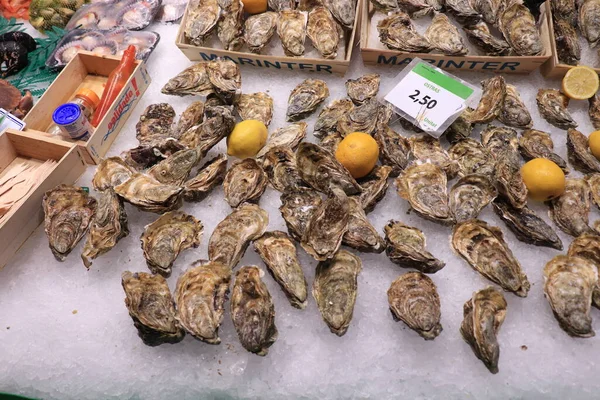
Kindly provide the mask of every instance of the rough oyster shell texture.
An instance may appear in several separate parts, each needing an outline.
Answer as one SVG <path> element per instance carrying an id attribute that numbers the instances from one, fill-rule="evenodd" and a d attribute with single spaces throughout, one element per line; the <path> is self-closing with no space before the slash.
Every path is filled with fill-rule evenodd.
<path id="1" fill-rule="evenodd" d="M 483 51 L 487 56 L 505 56 L 509 54 L 511 48 L 509 44 L 504 40 L 496 38 L 491 32 L 488 25 L 483 21 L 476 22 L 477 23 L 463 27 L 463 29 L 467 35 L 468 39 L 477 47 Z M 469 3 L 465 0 L 460 0 L 461 3 Z"/>
<path id="2" fill-rule="evenodd" d="M 482 81 L 483 94 L 477 107 L 473 112 L 469 112 L 466 117 L 467 122 L 474 124 L 489 123 L 498 116 L 504 104 L 504 99 L 506 95 L 506 84 L 504 78 L 499 75 Z"/>
<path id="3" fill-rule="evenodd" d="M 462 177 L 476 173 L 492 177 L 495 163 L 494 158 L 487 148 L 482 145 L 481 143 L 471 138 L 465 138 L 452 145 L 448 151 L 450 157 L 458 163 L 458 175 Z"/>
<path id="4" fill-rule="evenodd" d="M 348 197 L 348 203 L 349 217 L 347 230 L 344 235 L 342 241 L 343 244 L 362 252 L 382 253 L 385 249 L 385 245 L 383 240 L 377 231 L 369 221 L 359 199 L 354 197 Z"/>
<path id="5" fill-rule="evenodd" d="M 342 135 L 338 132 L 337 131 L 329 134 L 323 138 L 319 144 L 322 148 L 330 152 L 330 153 L 335 154 L 336 151 L 339 145 L 339 144 L 343 139 Z"/>
<path id="6" fill-rule="evenodd" d="M 569 160 L 573 167 L 577 170 L 584 173 L 600 172 L 600 161 L 592 154 L 588 144 L 588 138 L 580 132 L 574 129 L 569 129 L 567 133 L 567 151 Z"/>
<path id="7" fill-rule="evenodd" d="M 188 19 L 184 30 L 185 38 L 192 44 L 196 46 L 202 46 L 207 37 L 209 36 L 217 25 L 220 15 L 220 9 L 217 0 L 193 0 L 189 2 L 188 13 Z"/>
<path id="8" fill-rule="evenodd" d="M 110 158 L 103 159 L 97 167 L 92 182 L 94 189 L 98 191 L 102 191 L 114 188 L 114 187 L 123 183 L 129 179 L 136 171 L 128 165 L 119 157 L 108 157 Z"/>
<path id="9" fill-rule="evenodd" d="M 124 209 L 123 201 L 116 195 L 112 189 L 108 189 L 100 193 L 95 213 L 91 223 L 81 257 L 85 266 L 89 269 L 92 260 L 112 249 L 117 243 L 121 239 L 129 234 L 127 220 L 127 216 Z"/>
<path id="10" fill-rule="evenodd" d="M 218 331 L 223 319 L 225 301 L 229 292 L 229 286 L 231 274 L 229 269 L 224 265 L 213 262 L 203 264 L 195 263 L 178 278 L 174 297 L 177 305 L 176 319 L 186 331 L 197 339 L 210 344 L 217 344 L 221 342 Z"/>
<path id="11" fill-rule="evenodd" d="M 488 279 L 501 286 L 504 290 L 512 292 L 521 297 L 526 297 L 530 287 L 528 280 L 519 263 L 509 248 L 503 237 L 501 230 L 480 220 L 470 220 L 459 224 L 455 225 L 451 242 L 453 249 L 468 262 L 471 267 Z"/>
<path id="12" fill-rule="evenodd" d="M 244 39 L 248 47 L 251 52 L 259 54 L 272 38 L 277 28 L 277 24 L 279 17 L 276 12 L 268 11 L 263 13 L 252 15 L 246 19 L 244 28 Z"/>
<path id="13" fill-rule="evenodd" d="M 286 114 L 287 120 L 291 122 L 300 120 L 313 113 L 316 109 L 329 95 L 329 90 L 326 83 L 324 81 L 317 79 L 306 79 L 295 87 L 292 91 L 288 100 L 288 106 Z"/>
<path id="14" fill-rule="evenodd" d="M 93 218 L 96 211 L 97 201 L 81 188 L 62 184 L 46 192 L 43 198 L 42 203 L 45 216 L 44 223 L 44 229 L 49 241 L 50 248 L 55 258 L 59 261 L 64 261 L 69 254 L 85 234 Z"/>
<path id="15" fill-rule="evenodd" d="M 474 353 L 484 364 L 493 375 L 498 372 L 498 364 L 500 352 L 500 348 L 497 337 L 506 315 L 507 303 L 502 293 L 493 287 L 488 287 L 474 293 L 472 298 L 465 303 L 463 309 L 463 320 L 460 327 L 460 332 L 465 342 L 469 344 Z"/>
<path id="16" fill-rule="evenodd" d="M 473 128 L 473 124 L 469 120 L 470 115 L 474 110 L 468 106 L 459 116 L 446 130 L 444 134 L 449 143 L 454 144 L 463 139 L 469 138 L 471 136 Z"/>
<path id="17" fill-rule="evenodd" d="M 396 11 L 398 8 L 398 1 L 396 0 L 371 0 L 370 2 L 376 10 L 380 11 L 387 14 L 387 13 Z"/>
<path id="18" fill-rule="evenodd" d="M 501 9 L 503 5 L 503 0 L 471 0 L 470 3 L 472 7 L 476 10 L 484 21 L 488 24 L 496 26 L 499 20 L 500 16 Z"/>
<path id="19" fill-rule="evenodd" d="M 370 134 L 374 133 L 377 127 L 378 118 L 374 118 L 375 115 L 378 115 L 381 105 L 376 99 L 373 98 L 366 101 L 360 106 L 356 106 L 348 112 L 342 115 L 339 120 L 337 126 L 337 130 L 343 137 L 353 132 L 362 132 Z"/>
<path id="20" fill-rule="evenodd" d="M 589 103 L 588 114 L 591 122 L 595 129 L 600 130 L 600 97 L 597 95 L 595 95 L 589 99 Z"/>
<path id="21" fill-rule="evenodd" d="M 528 129 L 523 131 L 519 140 L 519 149 L 521 154 L 524 159 L 529 160 L 536 158 L 545 158 L 555 163 L 562 169 L 565 174 L 569 173 L 568 167 L 566 161 L 553 152 L 554 148 L 554 144 L 550 135 L 545 132 L 533 129 Z"/>
<path id="22" fill-rule="evenodd" d="M 556 89 L 539 89 L 536 99 L 540 115 L 549 123 L 561 129 L 576 128 L 577 124 L 567 109 L 569 102 L 569 98 Z"/>
<path id="23" fill-rule="evenodd" d="M 600 208 L 600 173 L 592 173 L 585 176 L 585 180 L 588 184 L 592 198 L 596 206 Z"/>
<path id="24" fill-rule="evenodd" d="M 203 122 L 205 106 L 205 103 L 201 101 L 194 101 L 186 108 L 180 117 L 176 126 L 172 133 L 172 136 L 177 139 L 190 128 Z"/>
<path id="25" fill-rule="evenodd" d="M 296 168 L 296 160 L 295 153 L 287 147 L 279 146 L 272 148 L 265 154 L 263 162 L 263 169 L 267 175 L 271 186 L 282 193 L 299 190 L 307 185 L 302 180 Z"/>
<path id="26" fill-rule="evenodd" d="M 551 200 L 547 203 L 549 207 L 549 215 L 558 228 L 564 232 L 572 236 L 577 237 L 585 233 L 592 233 L 596 232 L 589 226 L 590 201 L 591 193 L 588 185 L 583 178 L 567 178 L 565 184 L 565 190 L 562 195 Z"/>
<path id="27" fill-rule="evenodd" d="M 122 286 L 126 295 L 125 304 L 141 339 L 147 346 L 155 346 L 165 343 L 178 343 L 184 338 L 185 333 L 178 323 L 175 317 L 175 309 L 172 296 L 167 283 L 164 277 L 141 272 L 133 273 L 126 271 L 122 275 Z"/>
<path id="28" fill-rule="evenodd" d="M 523 56 L 533 56 L 542 54 L 544 50 L 543 44 L 540 35 L 535 19 L 529 9 L 519 1 L 513 0 L 508 2 L 508 5 L 504 8 L 498 20 L 499 29 L 502 33 L 514 52 L 518 55 Z"/>
<path id="29" fill-rule="evenodd" d="M 526 206 L 527 202 L 528 191 L 521 174 L 519 166 L 506 159 L 501 159 L 496 162 L 493 175 L 494 183 L 501 197 L 507 200 L 514 207 L 519 209 Z"/>
<path id="30" fill-rule="evenodd" d="M 428 53 L 434 48 L 429 41 L 418 33 L 408 14 L 402 11 L 397 11 L 379 22 L 377 27 L 381 42 L 390 49 L 408 52 Z"/>
<path id="31" fill-rule="evenodd" d="M 600 0 L 585 0 L 579 4 L 578 19 L 578 26 L 582 35 L 589 43 L 593 47 L 595 47 L 600 39 L 600 27 L 598 24 L 598 20 L 600 17 Z"/>
<path id="32" fill-rule="evenodd" d="M 420 272 L 409 272 L 402 275 L 393 281 L 387 292 L 389 306 L 395 320 L 401 320 L 410 328 L 416 332 L 426 340 L 433 340 L 442 332 L 442 326 L 440 322 L 441 316 L 441 309 L 440 300 L 436 286 L 432 280 L 427 276 Z"/>
<path id="33" fill-rule="evenodd" d="M 307 124 L 304 122 L 297 122 L 284 127 L 279 128 L 270 134 L 264 147 L 257 153 L 256 158 L 259 159 L 265 156 L 269 150 L 275 147 L 279 147 L 279 146 L 294 150 L 305 137 L 306 136 Z"/>
<path id="34" fill-rule="evenodd" d="M 481 132 L 481 142 L 489 151 L 494 159 L 508 162 L 515 166 L 520 166 L 520 158 L 518 150 L 519 147 L 517 133 L 514 129 L 489 125 L 485 130 Z"/>
<path id="35" fill-rule="evenodd" d="M 273 98 L 264 92 L 259 92 L 251 94 L 242 94 L 239 101 L 236 106 L 237 111 L 243 120 L 258 120 L 268 127 L 271 122 L 273 114 Z"/>
<path id="36" fill-rule="evenodd" d="M 229 105 L 237 103 L 241 94 L 241 75 L 240 70 L 237 64 L 230 60 L 217 59 L 207 63 L 206 68 L 207 74 L 214 91 L 214 92 L 224 103 Z M 238 0 L 241 7 L 242 5 L 241 1 Z"/>
<path id="37" fill-rule="evenodd" d="M 268 177 L 256 160 L 252 158 L 247 158 L 243 160 L 235 162 L 226 173 L 223 184 L 225 199 L 233 209 L 246 202 L 252 202 L 257 203 L 264 192 L 268 182 Z"/>
<path id="38" fill-rule="evenodd" d="M 152 104 L 147 107 L 146 108 L 140 117 L 139 121 L 136 125 L 136 137 L 141 144 L 151 143 L 163 139 L 165 139 L 171 136 L 171 128 L 176 114 L 172 106 L 166 103 L 161 103 L 159 104 Z"/>
<path id="39" fill-rule="evenodd" d="M 206 106 L 205 118 L 202 123 L 187 130 L 181 137 L 179 142 L 185 145 L 189 148 L 197 148 L 200 153 L 200 158 L 206 155 L 210 149 L 231 133 L 235 125 L 235 119 L 229 106 L 210 106 Z"/>
<path id="40" fill-rule="evenodd" d="M 561 328 L 571 336 L 585 338 L 593 337 L 595 333 L 592 327 L 592 319 L 590 314 L 593 291 L 596 287 L 598 280 L 598 271 L 594 263 L 584 258 L 573 256 L 558 255 L 548 262 L 544 268 L 544 293 Z"/>
<path id="41" fill-rule="evenodd" d="M 154 178 L 149 175 L 141 173 L 135 173 L 130 179 L 119 185 L 114 188 L 116 194 L 139 209 L 143 211 L 159 213 L 164 213 L 180 206 L 181 204 L 179 196 L 183 189 L 182 187 L 162 184 Z"/>
<path id="42" fill-rule="evenodd" d="M 192 216 L 180 211 L 172 211 L 164 214 L 152 223 L 146 226 L 140 239 L 145 258 L 149 269 L 154 274 L 160 274 L 166 277 L 170 276 L 173 263 L 180 253 L 182 251 L 192 247 L 195 248 L 199 246 L 203 232 L 203 226 L 201 222 Z"/>
<path id="43" fill-rule="evenodd" d="M 411 18 L 417 19 L 432 13 L 434 9 L 431 4 L 434 1 L 422 0 L 398 0 L 398 7 L 401 11 L 405 12 L 410 15 Z"/>
<path id="44" fill-rule="evenodd" d="M 268 213 L 256 205 L 252 204 L 244 204 L 237 208 L 216 226 L 209 240 L 208 247 L 208 256 L 211 261 L 221 263 L 231 269 L 235 267 L 246 250 L 249 243 L 263 235 L 266 230 L 269 220 Z"/>
<path id="45" fill-rule="evenodd" d="M 406 225 L 399 221 L 390 220 L 384 228 L 386 243 L 386 253 L 390 260 L 404 268 L 413 268 L 424 273 L 435 273 L 445 266 L 444 262 L 434 257 L 431 253 L 426 250 L 426 238 L 422 231 L 417 228 Z"/>
<path id="46" fill-rule="evenodd" d="M 340 40 L 343 34 L 339 26 L 328 9 L 322 6 L 319 6 L 312 9 L 308 15 L 307 34 L 315 48 L 323 58 L 329 59 L 333 59 L 337 57 L 337 53 Z"/>
<path id="47" fill-rule="evenodd" d="M 480 14 L 473 8 L 473 4 L 471 4 L 471 1 L 465 0 L 446 0 L 445 5 L 449 11 L 453 14 L 460 23 L 465 24 L 471 24 L 477 21 L 481 18 Z"/>
<path id="48" fill-rule="evenodd" d="M 448 178 L 453 178 L 458 173 L 458 166 L 456 162 L 452 160 L 446 151 L 441 145 L 440 140 L 427 134 L 413 136 L 408 139 L 411 152 L 411 156 L 420 161 L 432 163 L 441 168 L 447 174 Z"/>
<path id="49" fill-rule="evenodd" d="M 504 124 L 512 127 L 524 129 L 525 128 L 531 128 L 533 124 L 531 116 L 526 106 L 522 100 L 516 87 L 510 84 L 506 84 L 506 94 L 498 119 Z"/>
<path id="50" fill-rule="evenodd" d="M 231 295 L 231 313 L 233 324 L 237 332 L 240 342 L 245 349 L 260 356 L 267 356 L 268 348 L 277 340 L 278 332 L 275 323 L 275 310 L 271 295 L 261 278 L 265 273 L 256 266 L 244 266 L 237 272 Z"/>
<path id="51" fill-rule="evenodd" d="M 581 47 L 579 41 L 579 37 L 575 26 L 569 21 L 562 19 L 554 18 L 553 21 L 554 37 L 559 60 L 562 63 L 576 66 L 581 58 Z"/>
<path id="52" fill-rule="evenodd" d="M 363 104 L 365 101 L 376 97 L 379 91 L 380 85 L 380 74 L 367 74 L 355 79 L 348 79 L 345 84 L 348 97 L 351 99 L 354 104 L 359 105 Z"/>
<path id="53" fill-rule="evenodd" d="M 339 250 L 332 259 L 320 262 L 317 266 L 315 278 L 313 284 L 312 293 L 323 319 L 328 326 L 331 332 L 339 336 L 343 336 L 347 330 L 352 318 L 357 292 L 357 279 L 362 267 L 361 260 L 353 254 L 345 250 Z"/>
<path id="54" fill-rule="evenodd" d="M 219 2 L 223 12 L 217 24 L 217 35 L 222 44 L 224 49 L 230 51 L 236 51 L 240 49 L 244 43 L 243 34 L 244 5 L 241 0 L 228 0 Z"/>
<path id="55" fill-rule="evenodd" d="M 574 239 L 569 247 L 568 252 L 568 257 L 580 257 L 592 262 L 597 267 L 595 268 L 600 269 L 600 237 L 596 234 L 583 234 Z M 592 299 L 592 303 L 595 307 L 600 308 L 600 285 L 598 282 L 593 290 Z"/>
<path id="56" fill-rule="evenodd" d="M 213 93 L 213 88 L 207 73 L 207 62 L 200 62 L 185 69 L 169 80 L 161 90 L 162 94 L 184 96 L 189 95 L 206 96 Z"/>
<path id="57" fill-rule="evenodd" d="M 166 185 L 181 186 L 187 179 L 192 169 L 193 169 L 203 156 L 197 148 L 179 151 L 155 165 L 146 172 L 159 182 Z"/>
<path id="58" fill-rule="evenodd" d="M 177 140 L 173 138 L 169 138 L 150 144 L 141 145 L 135 148 L 127 150 L 121 154 L 121 156 L 126 164 L 137 171 L 142 171 L 152 166 L 178 151 L 182 150 L 186 147 Z"/>
<path id="59" fill-rule="evenodd" d="M 183 200 L 190 202 L 197 202 L 203 200 L 210 192 L 213 188 L 219 185 L 223 182 L 227 168 L 227 158 L 225 154 L 220 154 L 205 163 L 199 170 L 196 176 L 190 179 L 184 183 L 184 188 L 182 194 Z"/>
<path id="60" fill-rule="evenodd" d="M 326 107 L 322 109 L 318 116 L 314 126 L 314 136 L 318 138 L 322 139 L 331 133 L 336 132 L 338 122 L 341 118 L 343 116 L 349 112 L 354 108 L 353 102 L 349 99 L 343 99 L 339 100 L 335 100 Z"/>
<path id="61" fill-rule="evenodd" d="M 281 205 L 279 209 L 286 224 L 289 233 L 296 241 L 301 241 L 306 231 L 309 222 L 315 210 L 321 206 L 322 200 L 320 194 L 310 189 L 304 189 L 300 190 L 293 190 L 288 192 L 284 192 L 281 197 Z"/>
<path id="62" fill-rule="evenodd" d="M 304 309 L 307 303 L 307 285 L 302 268 L 298 260 L 296 246 L 290 237 L 285 233 L 281 231 L 275 231 L 271 232 L 267 232 L 260 238 L 254 241 L 254 246 L 255 250 L 260 256 L 274 278 L 280 286 L 293 307 Z"/>
<path id="63" fill-rule="evenodd" d="M 425 39 L 430 42 L 433 47 L 438 51 L 446 55 L 462 56 L 468 53 L 468 49 L 462 37 L 459 32 L 457 27 L 453 25 L 449 18 L 444 14 L 436 12 L 431 23 L 424 34 Z"/>
<path id="64" fill-rule="evenodd" d="M 357 4 L 357 2 L 353 0 L 323 0 L 323 3 L 343 28 L 347 30 L 352 30 L 354 26 Z"/>
<path id="65" fill-rule="evenodd" d="M 575 26 L 576 18 L 576 4 L 575 0 L 551 0 L 550 3 L 553 17 L 558 19 L 563 20 L 571 25 Z"/>
<path id="66" fill-rule="evenodd" d="M 289 9 L 279 11 L 279 19 L 277 23 L 277 32 L 286 55 L 292 57 L 298 57 L 304 55 L 305 47 L 307 17 L 304 13 L 296 10 Z"/>
<path id="67" fill-rule="evenodd" d="M 363 190 L 359 197 L 361 206 L 367 214 L 372 211 L 380 200 L 382 200 L 386 193 L 389 186 L 388 179 L 392 171 L 392 167 L 384 165 L 385 166 L 376 166 L 370 174 L 360 180 L 359 184 L 360 184 Z"/>
<path id="68" fill-rule="evenodd" d="M 458 180 L 451 189 L 449 195 L 449 204 L 450 210 L 456 222 L 460 223 L 470 219 L 477 218 L 479 214 L 489 203 L 495 199 L 497 195 L 497 191 L 488 177 L 484 175 L 476 174 L 465 176 Z"/>
<path id="69" fill-rule="evenodd" d="M 295 7 L 295 1 L 291 0 L 268 0 L 268 7 L 276 12 L 279 12 L 285 10 L 293 10 Z"/>

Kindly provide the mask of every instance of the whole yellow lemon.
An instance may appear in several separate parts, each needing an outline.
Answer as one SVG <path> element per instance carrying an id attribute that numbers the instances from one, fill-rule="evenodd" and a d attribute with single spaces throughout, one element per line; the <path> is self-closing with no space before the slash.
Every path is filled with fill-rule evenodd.
<path id="1" fill-rule="evenodd" d="M 366 176 L 372 171 L 376 164 L 379 156 L 379 146 L 373 137 L 368 134 L 360 132 L 354 132 L 347 135 L 338 145 L 335 155 L 336 159 L 347 169 L 354 178 L 360 178 Z"/>
<path id="2" fill-rule="evenodd" d="M 261 121 L 255 120 L 245 120 L 236 124 L 233 130 L 227 138 L 227 155 L 234 156 L 240 158 L 245 158 L 254 157 L 264 146 L 267 140 L 268 132 L 267 128 Z"/>
<path id="3" fill-rule="evenodd" d="M 559 196 L 565 191 L 565 175 L 558 165 L 551 161 L 543 158 L 535 158 L 526 163 L 521 169 L 523 180 L 528 190 L 529 196 L 533 199 L 539 201 L 545 201 Z"/>
<path id="4" fill-rule="evenodd" d="M 588 141 L 589 147 L 592 153 L 596 158 L 600 160 L 600 131 L 595 131 L 590 134 Z"/>

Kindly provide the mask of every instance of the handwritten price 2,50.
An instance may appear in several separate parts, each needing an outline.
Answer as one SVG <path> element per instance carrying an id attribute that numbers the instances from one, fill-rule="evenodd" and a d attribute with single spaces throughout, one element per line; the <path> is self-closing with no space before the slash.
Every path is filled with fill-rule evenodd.
<path id="1" fill-rule="evenodd" d="M 413 100 L 413 102 L 423 105 L 425 105 L 427 109 L 432 109 L 437 105 L 437 101 L 431 98 L 431 97 L 427 95 L 423 96 L 420 100 L 418 97 L 419 97 L 421 92 L 420 91 L 415 89 L 415 93 L 409 96 L 408 97 Z"/>

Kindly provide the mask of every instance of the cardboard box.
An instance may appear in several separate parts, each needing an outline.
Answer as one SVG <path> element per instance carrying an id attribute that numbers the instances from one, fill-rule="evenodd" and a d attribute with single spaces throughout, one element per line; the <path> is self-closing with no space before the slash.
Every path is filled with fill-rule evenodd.
<path id="1" fill-rule="evenodd" d="M 88 141 L 76 141 L 53 136 L 45 132 L 52 124 L 52 114 L 56 108 L 72 99 L 77 91 L 82 88 L 88 88 L 94 90 L 100 98 L 109 74 L 116 68 L 120 61 L 120 57 L 108 56 L 98 56 L 88 52 L 80 52 L 63 70 L 25 118 L 26 127 L 24 131 L 37 138 L 43 138 L 52 137 L 67 144 L 75 143 L 81 148 L 83 156 L 88 164 L 98 164 L 108 150 L 129 117 L 132 111 L 147 88 L 151 81 L 145 65 L 143 61 L 136 61 L 137 65 L 132 75 Z"/>
<path id="2" fill-rule="evenodd" d="M 50 159 L 58 161 L 48 176 L 28 193 L 18 206 L 12 207 L 7 215 L 0 219 L 0 270 L 4 267 L 44 219 L 42 200 L 45 192 L 62 183 L 73 184 L 83 173 L 87 168 L 80 147 L 54 138 L 41 137 L 33 137 L 30 132 L 21 132 L 8 129 L 0 134 L 0 178 L 17 165 L 25 160 L 30 163 L 41 163 Z"/>
<path id="3" fill-rule="evenodd" d="M 375 11 L 369 1 L 364 1 L 363 6 L 360 43 L 363 62 L 368 65 L 386 65 L 397 66 L 401 68 L 407 65 L 416 57 L 420 58 L 439 68 L 452 71 L 483 71 L 505 73 L 516 73 L 527 74 L 536 70 L 551 57 L 551 41 L 547 15 L 543 12 L 541 17 L 540 34 L 546 54 L 538 56 L 502 56 L 498 57 L 478 55 L 450 56 L 439 54 L 402 52 L 388 49 L 368 48 L 371 19 Z"/>
<path id="4" fill-rule="evenodd" d="M 356 16 L 353 29 L 350 34 L 345 34 L 345 55 L 343 60 L 331 60 L 320 58 L 293 57 L 263 54 L 257 54 L 249 52 L 233 51 L 229 51 L 215 48 L 194 46 L 188 43 L 185 38 L 184 31 L 189 15 L 189 2 L 179 28 L 176 38 L 176 44 L 185 55 L 192 61 L 209 61 L 221 56 L 232 61 L 239 65 L 248 65 L 273 70 L 309 71 L 343 76 L 346 72 L 350 64 L 356 34 L 359 30 L 361 4 L 364 0 L 358 0 Z M 307 36 L 306 40 L 308 44 L 310 40 Z M 273 40 L 278 40 L 278 38 L 273 38 Z M 216 35 L 215 31 L 212 35 Z"/>

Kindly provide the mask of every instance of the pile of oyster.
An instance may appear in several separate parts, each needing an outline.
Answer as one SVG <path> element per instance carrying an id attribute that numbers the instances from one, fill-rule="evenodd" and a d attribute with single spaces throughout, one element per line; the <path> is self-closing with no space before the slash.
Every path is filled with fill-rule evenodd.
<path id="1" fill-rule="evenodd" d="M 581 54 L 582 50 L 580 42 L 580 37 L 584 38 L 587 42 L 590 48 L 595 48 L 600 40 L 600 26 L 598 22 L 600 15 L 600 2 L 597 0 L 569 1 L 563 0 L 551 0 L 552 18 L 554 37 L 558 58 L 560 63 L 571 65 L 578 65 L 581 58 Z"/>
<path id="2" fill-rule="evenodd" d="M 258 53 L 272 52 L 271 42 L 276 32 L 286 57 L 302 57 L 306 50 L 305 42 L 307 35 L 313 47 L 323 59 L 333 59 L 337 58 L 339 45 L 352 31 L 355 24 L 357 4 L 355 0 L 300 1 L 292 0 L 268 0 L 268 11 L 247 16 L 244 10 L 244 3 L 240 0 L 192 0 L 188 8 L 187 20 L 184 31 L 186 41 L 196 46 L 212 47 L 208 42 L 215 31 L 222 48 L 231 51 L 241 51 L 246 45 L 249 52 Z"/>
<path id="3" fill-rule="evenodd" d="M 381 43 L 390 49 L 406 52 L 421 53 L 435 53 L 456 56 L 466 55 L 469 51 L 465 36 L 481 54 L 492 56 L 505 56 L 509 55 L 526 56 L 537 56 L 545 52 L 536 21 L 530 9 L 520 0 L 449 0 L 444 3 L 438 0 L 370 0 L 375 10 L 386 15 L 383 19 L 377 18 L 377 28 Z M 419 33 L 412 20 L 422 18 L 432 14 L 432 19 L 424 34 Z M 457 24 L 462 25 L 463 35 L 458 28 Z"/>

